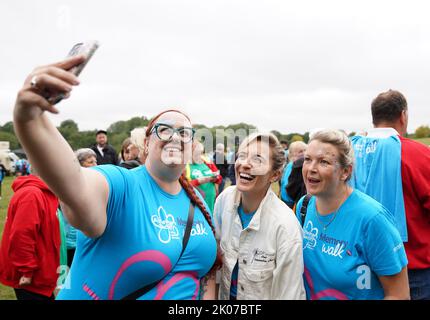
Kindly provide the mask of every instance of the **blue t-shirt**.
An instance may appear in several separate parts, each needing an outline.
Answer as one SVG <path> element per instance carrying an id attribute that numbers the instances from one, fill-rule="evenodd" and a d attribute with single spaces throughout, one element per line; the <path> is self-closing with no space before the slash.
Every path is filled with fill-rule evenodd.
<path id="1" fill-rule="evenodd" d="M 288 179 L 292 171 L 293 165 L 293 161 L 290 161 L 285 168 L 283 175 L 281 179 L 281 199 L 286 203 L 291 205 L 294 204 L 294 200 L 288 195 L 286 191 L 286 187 L 288 183 Z"/>
<path id="2" fill-rule="evenodd" d="M 395 225 L 399 232 L 403 242 L 407 242 L 408 238 L 407 233 L 406 215 L 404 203 L 401 170 L 401 140 L 396 136 L 392 136 L 385 138 L 377 138 L 362 136 L 355 136 L 350 139 L 354 148 L 355 162 L 353 175 L 350 181 L 351 186 L 367 194 L 382 204 L 393 216 Z"/>
<path id="3" fill-rule="evenodd" d="M 230 296 L 232 297 L 236 297 L 237 295 L 238 272 L 239 268 L 237 262 L 232 273 L 230 291 Z M 254 215 L 256 211 L 246 214 L 243 210 L 242 205 L 240 205 L 238 209 L 239 216 L 242 224 L 243 229 L 247 228 Z"/>
<path id="4" fill-rule="evenodd" d="M 107 225 L 103 235 L 96 239 L 88 238 L 79 231 L 77 237 L 77 246 L 73 264 L 66 282 L 66 288 L 61 290 L 57 299 L 120 299 L 140 288 L 156 281 L 168 274 L 157 286 L 143 296 L 138 300 L 162 299 L 166 300 L 187 299 L 197 299 L 199 292 L 201 279 L 212 267 L 216 257 L 216 242 L 212 231 L 200 209 L 196 205 L 193 225 L 188 244 L 179 262 L 175 265 L 182 249 L 182 241 L 188 215 L 190 200 L 183 189 L 177 196 L 169 194 L 162 190 L 143 166 L 130 170 L 111 165 L 103 165 L 93 168 L 105 176 L 109 185 L 109 197 L 107 209 Z"/>
<path id="5" fill-rule="evenodd" d="M 403 244 L 398 232 L 394 226 L 387 218 L 388 212 L 380 203 L 358 190 L 354 190 L 337 212 L 336 217 L 333 213 L 326 216 L 317 215 L 315 197 L 312 197 L 308 205 L 306 219 L 304 223 L 304 235 L 303 250 L 305 269 L 304 275 L 307 298 L 312 300 L 327 299 L 350 300 L 371 300 L 384 298 L 384 292 L 378 277 L 397 274 L 408 264 Z M 297 218 L 301 221 L 300 214 L 303 198 L 299 202 L 297 208 Z"/>

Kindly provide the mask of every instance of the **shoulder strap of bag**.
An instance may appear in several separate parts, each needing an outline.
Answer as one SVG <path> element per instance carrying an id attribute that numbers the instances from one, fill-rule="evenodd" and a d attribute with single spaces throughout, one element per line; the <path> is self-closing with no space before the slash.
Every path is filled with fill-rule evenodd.
<path id="1" fill-rule="evenodd" d="M 307 207 L 312 196 L 313 195 L 307 194 L 304 199 L 302 203 L 302 205 L 300 210 L 301 220 L 301 224 L 303 228 L 303 224 L 304 225 L 307 212 Z"/>
<path id="2" fill-rule="evenodd" d="M 189 209 L 187 222 L 185 230 L 184 237 L 182 243 L 182 250 L 180 255 L 177 261 L 174 266 L 177 264 L 185 250 L 190 237 L 191 230 L 194 218 L 194 214 L 195 208 L 194 204 L 191 201 Z M 120 300 L 136 300 L 148 292 L 161 282 L 170 272 L 170 270 L 164 277 L 135 291 L 124 297 Z M 174 268 L 173 266 L 172 271 Z"/>

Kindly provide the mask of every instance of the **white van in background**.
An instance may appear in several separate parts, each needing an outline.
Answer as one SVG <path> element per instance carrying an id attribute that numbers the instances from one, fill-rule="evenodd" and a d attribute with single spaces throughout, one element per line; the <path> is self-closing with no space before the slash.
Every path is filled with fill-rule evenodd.
<path id="1" fill-rule="evenodd" d="M 14 153 L 9 150 L 9 142 L 1 141 L 0 142 L 0 164 L 2 164 L 6 170 L 6 175 L 11 175 L 15 174 L 16 170 L 16 161 L 20 158 Z"/>

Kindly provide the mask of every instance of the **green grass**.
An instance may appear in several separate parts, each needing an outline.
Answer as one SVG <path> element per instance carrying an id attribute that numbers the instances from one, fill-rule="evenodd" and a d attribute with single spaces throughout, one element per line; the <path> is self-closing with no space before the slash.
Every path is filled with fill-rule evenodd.
<path id="1" fill-rule="evenodd" d="M 422 143 L 430 146 L 430 137 L 426 138 L 415 139 L 415 140 L 420 142 Z"/>
<path id="2" fill-rule="evenodd" d="M 3 234 L 4 224 L 7 214 L 7 208 L 11 197 L 13 193 L 11 187 L 14 177 L 5 177 L 2 184 L 2 198 L 0 201 L 0 240 Z M 12 288 L 4 286 L 0 283 L 0 300 L 16 300 L 14 292 Z"/>

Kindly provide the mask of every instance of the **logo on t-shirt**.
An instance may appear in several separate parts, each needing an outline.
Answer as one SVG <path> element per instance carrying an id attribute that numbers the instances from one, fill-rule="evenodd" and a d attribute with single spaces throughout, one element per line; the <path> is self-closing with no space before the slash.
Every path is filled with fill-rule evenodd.
<path id="1" fill-rule="evenodd" d="M 173 239 L 179 239 L 179 232 L 173 215 L 167 213 L 161 205 L 158 209 L 158 215 L 151 215 L 151 221 L 155 227 L 159 228 L 158 237 L 161 242 L 165 244 L 169 243 Z"/>
<path id="2" fill-rule="evenodd" d="M 323 233 L 321 233 L 319 239 L 323 242 L 324 242 L 322 246 L 322 253 L 335 257 L 339 257 L 339 258 L 343 259 L 343 254 L 348 244 L 348 242 L 343 240 L 339 240 L 335 238 L 329 236 Z M 346 253 L 349 255 L 351 254 Z"/>
<path id="3" fill-rule="evenodd" d="M 200 178 L 204 176 L 202 172 L 201 171 L 197 169 L 193 169 L 191 174 L 195 179 Z"/>
<path id="4" fill-rule="evenodd" d="M 317 244 L 318 230 L 317 228 L 314 228 L 312 221 L 308 221 L 305 228 L 304 229 L 304 238 L 306 241 L 306 243 L 304 249 L 309 248 L 309 249 L 313 249 L 315 248 Z"/>

